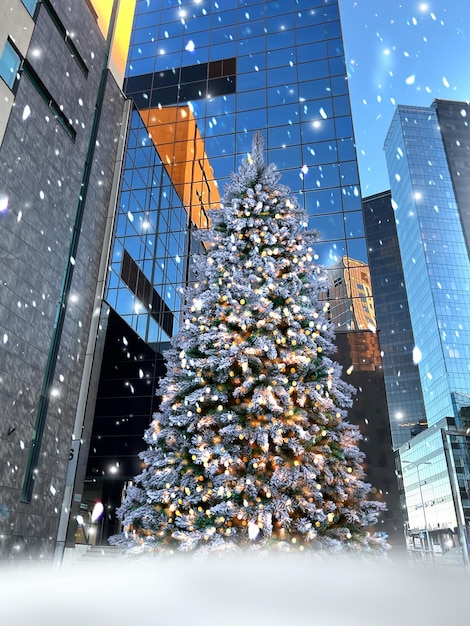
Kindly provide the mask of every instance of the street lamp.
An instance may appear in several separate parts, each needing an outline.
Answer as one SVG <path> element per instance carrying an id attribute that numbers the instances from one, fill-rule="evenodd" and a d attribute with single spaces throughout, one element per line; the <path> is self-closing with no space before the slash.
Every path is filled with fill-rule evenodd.
<path id="1" fill-rule="evenodd" d="M 403 464 L 411 465 L 415 467 L 417 472 L 418 481 L 420 497 L 423 513 L 425 531 L 428 547 L 431 552 L 431 556 L 433 564 L 433 567 L 435 567 L 434 554 L 434 550 L 430 540 L 429 532 L 427 522 L 425 506 L 422 490 L 421 477 L 420 479 L 419 465 L 431 465 L 431 463 L 422 461 L 421 462 L 403 461 Z"/>

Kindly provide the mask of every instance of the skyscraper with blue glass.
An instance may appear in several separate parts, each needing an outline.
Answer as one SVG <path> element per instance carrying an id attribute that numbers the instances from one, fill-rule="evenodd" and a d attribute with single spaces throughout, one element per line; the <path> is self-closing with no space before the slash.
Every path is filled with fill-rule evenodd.
<path id="1" fill-rule="evenodd" d="M 470 110 L 468 103 L 437 100 L 429 107 L 398 106 L 385 143 L 386 158 L 390 177 L 398 238 L 415 342 L 414 356 L 419 372 L 427 421 L 430 427 L 400 449 L 410 528 L 417 535 L 424 530 L 432 535 L 431 541 L 440 547 L 443 527 L 457 529 L 463 547 L 467 545 L 466 528 L 470 519 L 468 441 L 468 419 L 470 408 L 470 285 L 468 176 L 470 171 L 470 133 L 467 120 Z M 463 556 L 468 560 L 468 551 Z"/>
<path id="2" fill-rule="evenodd" d="M 459 407 L 470 405 L 470 262 L 463 219 L 467 218 L 467 213 L 457 200 L 454 184 L 469 171 L 465 136 L 470 134 L 464 123 L 452 142 L 461 155 L 455 155 L 453 162 L 449 160 L 446 140 L 447 130 L 442 124 L 439 114 L 445 109 L 453 108 L 463 123 L 469 110 L 468 104 L 437 101 L 429 108 L 399 106 L 392 122 L 386 144 L 386 153 L 391 182 L 398 236 L 416 346 L 415 359 L 418 363 L 428 422 L 431 426 L 444 417 L 459 417 Z"/>
<path id="3" fill-rule="evenodd" d="M 364 217 L 369 253 L 371 275 L 380 342 L 393 446 L 396 450 L 426 426 L 426 422 L 423 398 L 418 370 L 413 361 L 414 338 L 412 330 L 402 264 L 396 229 L 395 217 L 391 199 L 390 190 L 363 199 Z"/>
<path id="4" fill-rule="evenodd" d="M 208 224 L 207 211 L 219 205 L 225 182 L 250 150 L 254 132 L 259 129 L 264 136 L 267 160 L 276 164 L 283 179 L 310 215 L 310 226 L 321 231 L 321 240 L 316 246 L 318 261 L 330 268 L 331 290 L 327 295 L 337 330 L 338 357 L 356 387 L 361 387 L 350 415 L 364 433 L 369 479 L 389 502 L 388 528 L 400 526 L 390 435 L 365 240 L 359 182 L 338 3 L 334 0 L 223 1 L 173 0 L 139 0 L 136 7 L 124 88 L 135 104 L 128 142 L 106 299 L 110 309 L 104 361 L 88 462 L 87 483 L 91 501 L 101 487 L 111 490 L 117 479 L 132 479 L 138 469 L 136 453 L 142 446 L 141 434 L 149 421 L 154 402 L 147 393 L 153 373 L 161 370 L 161 355 L 178 326 L 182 300 L 182 286 L 190 278 L 189 259 L 196 249 L 191 232 Z M 142 415 L 136 410 L 138 396 L 147 398 Z M 119 388 L 121 403 L 107 402 Z M 117 362 L 107 354 L 121 355 Z M 117 487 L 110 499 L 115 502 Z M 132 400 L 133 412 L 126 407 Z"/>
<path id="5" fill-rule="evenodd" d="M 254 130 L 261 130 L 264 136 L 268 161 L 273 161 L 282 172 L 283 181 L 298 197 L 314 220 L 313 224 L 322 234 L 322 243 L 316 247 L 321 261 L 328 266 L 348 257 L 367 264 L 357 166 L 338 3 L 324 0 L 294 0 L 266 2 L 228 0 L 224 2 L 164 1 L 137 2 L 125 88 L 127 94 L 132 96 L 152 136 L 167 173 L 173 180 L 185 171 L 185 186 L 177 183 L 178 195 L 187 210 L 205 209 L 208 202 L 216 203 L 224 184 L 241 159 L 250 149 Z M 347 261 L 343 280 L 349 281 Z M 188 166 L 197 158 L 197 167 Z"/>

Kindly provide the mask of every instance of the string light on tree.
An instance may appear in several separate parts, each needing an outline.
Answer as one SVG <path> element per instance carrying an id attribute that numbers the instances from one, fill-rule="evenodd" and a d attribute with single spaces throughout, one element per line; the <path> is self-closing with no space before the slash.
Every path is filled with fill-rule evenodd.
<path id="1" fill-rule="evenodd" d="M 126 530 L 111 540 L 137 549 L 156 551 L 201 551 L 278 548 L 289 550 L 386 550 L 385 538 L 368 532 L 384 505 L 370 499 L 371 487 L 364 481 L 358 429 L 346 421 L 346 410 L 351 404 L 352 388 L 342 380 L 340 366 L 332 360 L 334 332 L 327 318 L 328 308 L 319 296 L 327 291 L 326 271 L 315 263 L 316 232 L 306 230 L 307 218 L 286 186 L 281 185 L 275 166 L 264 164 L 262 135 L 255 133 L 252 152 L 232 176 L 219 210 L 210 212 L 211 228 L 199 234 L 210 251 L 192 260 L 196 282 L 188 288 L 185 301 L 189 303 L 184 320 L 166 355 L 167 375 L 160 381 L 161 406 L 145 436 L 149 448 L 140 454 L 145 467 L 129 490 L 118 513 Z"/>

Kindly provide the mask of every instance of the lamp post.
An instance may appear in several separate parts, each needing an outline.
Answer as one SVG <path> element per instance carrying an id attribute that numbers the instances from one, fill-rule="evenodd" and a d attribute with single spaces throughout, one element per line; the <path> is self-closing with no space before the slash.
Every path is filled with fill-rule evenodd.
<path id="1" fill-rule="evenodd" d="M 415 467 L 417 472 L 418 482 L 420 497 L 423 513 L 424 525 L 428 548 L 431 552 L 431 556 L 433 565 L 433 568 L 435 568 L 434 552 L 433 545 L 431 544 L 427 522 L 425 506 L 422 489 L 419 467 L 421 465 L 431 465 L 431 463 L 422 461 L 422 462 L 403 461 L 403 464 L 411 465 Z"/>

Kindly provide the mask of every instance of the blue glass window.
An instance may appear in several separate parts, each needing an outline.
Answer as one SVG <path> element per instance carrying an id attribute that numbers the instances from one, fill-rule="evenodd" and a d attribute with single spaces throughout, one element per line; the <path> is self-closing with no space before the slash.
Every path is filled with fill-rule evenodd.
<path id="1" fill-rule="evenodd" d="M 297 157 L 297 161 L 289 162 L 285 163 L 289 166 L 295 163 L 300 164 L 300 132 L 298 124 L 286 125 L 285 124 L 281 126 L 273 127 L 268 128 L 268 141 L 270 146 L 276 147 L 281 146 L 283 147 L 295 145 L 299 148 L 296 152 Z"/>
<path id="2" fill-rule="evenodd" d="M 348 238 L 363 237 L 365 236 L 364 229 L 364 225 L 362 216 L 362 212 L 358 211 L 356 212 L 349 212 L 344 214 L 346 237 Z"/>
<path id="3" fill-rule="evenodd" d="M 239 24 L 237 28 L 238 28 L 238 36 L 240 40 L 247 38 L 256 37 L 260 35 L 264 35 L 265 30 L 264 20 L 260 20 L 256 21 L 252 21 L 247 23 Z M 240 41 L 240 45 L 243 43 Z"/>
<path id="4" fill-rule="evenodd" d="M 308 45 L 299 46 L 296 51 L 297 55 L 298 62 L 302 63 L 310 61 L 313 59 L 321 59 L 327 57 L 327 47 L 325 41 L 319 41 L 321 42 L 312 43 Z"/>
<path id="5" fill-rule="evenodd" d="M 347 162 L 340 162 L 340 176 L 342 184 L 351 185 L 359 183 L 359 178 L 358 173 L 357 166 L 355 161 L 351 161 Z"/>
<path id="6" fill-rule="evenodd" d="M 318 60 L 300 64 L 299 67 L 299 77 L 302 81 L 302 79 L 314 80 L 316 79 L 328 77 L 330 73 L 328 65 L 328 61 L 325 59 L 321 59 L 323 60 Z"/>
<path id="7" fill-rule="evenodd" d="M 238 20 L 241 24 L 245 20 L 248 22 L 259 19 L 264 17 L 264 3 L 259 4 L 244 8 L 240 8 L 238 11 Z"/>
<path id="8" fill-rule="evenodd" d="M 305 189 L 310 190 L 318 188 L 325 188 L 339 186 L 339 175 L 338 164 L 334 163 L 310 168 L 309 175 L 305 177 L 304 181 Z"/>
<path id="9" fill-rule="evenodd" d="M 310 80 L 307 82 L 303 82 L 299 83 L 299 95 L 302 100 L 308 100 L 320 98 L 331 95 L 332 91 L 332 84 L 329 78 L 325 78 L 318 80 Z M 299 80 L 303 80 L 304 77 L 301 75 Z"/>
<path id="10" fill-rule="evenodd" d="M 336 130 L 338 138 L 347 137 L 352 137 L 353 133 L 352 120 L 350 116 L 346 116 L 344 117 L 336 118 Z"/>
<path id="11" fill-rule="evenodd" d="M 14 91 L 18 80 L 18 72 L 21 62 L 21 58 L 19 54 L 12 45 L 9 40 L 7 40 L 0 58 L 0 76 L 6 83 L 12 91 Z"/>
<path id="12" fill-rule="evenodd" d="M 305 202 L 307 211 L 309 215 L 315 215 L 327 213 L 336 213 L 340 211 L 342 206 L 340 193 L 340 189 L 319 189 L 314 191 L 308 192 L 305 195 Z"/>
<path id="13" fill-rule="evenodd" d="M 248 27 L 250 30 L 250 35 L 245 35 L 249 38 L 238 41 L 238 50 L 240 55 L 246 55 L 252 53 L 260 52 L 266 49 L 265 41 L 264 28 L 263 23 L 260 23 L 260 32 L 255 34 L 258 36 L 251 36 L 254 34 L 252 26 L 239 28 L 239 36 L 241 32 L 245 32 Z"/>
<path id="14" fill-rule="evenodd" d="M 310 10 L 310 3 L 309 6 L 304 8 L 309 10 L 300 11 L 300 7 L 295 14 L 295 26 L 298 28 L 304 27 L 311 26 L 315 24 L 321 24 L 323 21 L 323 14 L 322 10 L 318 8 Z"/>
<path id="15" fill-rule="evenodd" d="M 294 32 L 292 31 L 283 31 L 266 36 L 267 49 L 271 50 L 283 48 L 286 53 L 286 49 L 290 48 L 295 45 Z"/>
<path id="16" fill-rule="evenodd" d="M 319 230 L 322 241 L 330 241 L 344 238 L 344 230 L 343 221 L 340 215 L 334 214 L 323 216 L 316 216 L 309 219 L 309 227 L 315 229 Z"/>
<path id="17" fill-rule="evenodd" d="M 334 141 L 327 141 L 323 142 L 317 142 L 310 144 L 304 145 L 303 150 L 303 164 L 310 166 L 319 163 L 337 162 L 338 158 L 336 144 Z"/>
<path id="18" fill-rule="evenodd" d="M 268 150 L 268 161 L 275 163 L 278 168 L 292 167 L 293 164 L 299 164 L 301 159 L 301 153 L 300 146 L 296 145 L 296 146 L 282 148 L 270 150 Z M 294 192 L 295 187 L 292 183 L 290 185 L 283 174 L 282 182 L 290 187 Z M 296 177 L 300 182 L 299 176 L 300 168 L 297 168 Z"/>
<path id="19" fill-rule="evenodd" d="M 334 98 L 333 101 L 334 112 L 335 116 L 341 116 L 350 115 L 351 111 L 348 96 L 344 95 L 345 96 L 339 96 Z"/>
<path id="20" fill-rule="evenodd" d="M 280 85 L 290 84 L 295 81 L 297 77 L 297 73 L 295 64 L 290 65 L 292 66 L 287 65 L 284 67 L 273 69 L 267 71 L 267 83 L 269 87 Z"/>
<path id="21" fill-rule="evenodd" d="M 282 49 L 268 52 L 267 57 L 267 65 L 269 68 L 280 67 L 287 65 L 291 62 L 295 63 L 295 52 L 292 50 L 288 50 Z"/>
<path id="22" fill-rule="evenodd" d="M 350 160 L 354 160 L 356 157 L 356 153 L 355 144 L 353 138 L 341 138 L 337 143 L 337 147 L 339 159 L 343 161 Z"/>
<path id="23" fill-rule="evenodd" d="M 289 126 L 290 124 L 298 122 L 299 118 L 299 108 L 298 104 L 290 104 L 276 107 L 268 107 L 268 127 L 273 126 L 282 125 L 286 126 L 286 122 Z"/>
<path id="24" fill-rule="evenodd" d="M 352 259 L 360 261 L 366 264 L 368 263 L 368 259 L 366 242 L 364 238 L 358 238 L 356 239 L 348 239 L 347 245 L 348 255 Z"/>
<path id="25" fill-rule="evenodd" d="M 323 25 L 319 25 L 317 26 L 313 26 L 309 28 L 299 28 L 296 32 L 296 37 L 297 45 L 306 44 L 318 41 L 324 40 L 326 37 L 325 29 Z"/>
<path id="26" fill-rule="evenodd" d="M 302 135 L 304 142 L 317 142 L 335 138 L 334 119 L 318 119 L 314 121 L 306 122 L 302 122 Z"/>
<path id="27" fill-rule="evenodd" d="M 37 3 L 37 0 L 22 0 L 22 2 L 27 10 L 30 14 L 32 16 L 34 15 Z"/>
<path id="28" fill-rule="evenodd" d="M 330 72 L 332 76 L 339 75 L 346 75 L 346 69 L 344 57 L 337 56 L 339 57 L 334 57 L 329 59 Z"/>

